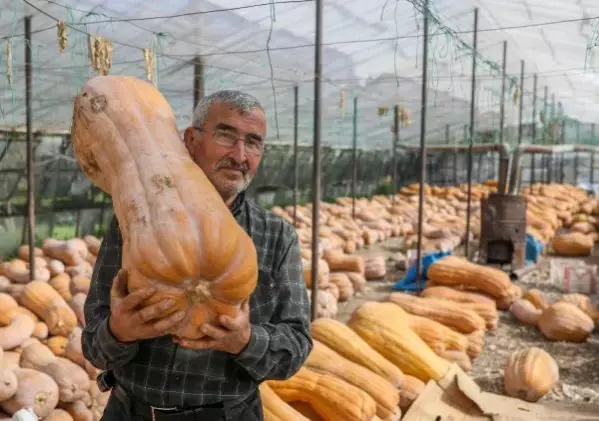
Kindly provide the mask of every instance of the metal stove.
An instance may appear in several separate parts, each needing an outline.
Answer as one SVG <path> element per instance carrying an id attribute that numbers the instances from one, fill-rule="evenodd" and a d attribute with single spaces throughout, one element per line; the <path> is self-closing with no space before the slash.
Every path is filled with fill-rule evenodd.
<path id="1" fill-rule="evenodd" d="M 504 194 L 493 194 L 481 201 L 481 225 L 479 258 L 481 264 L 511 265 L 511 271 L 522 269 L 526 263 L 526 201 L 524 197 L 518 195 Z"/>

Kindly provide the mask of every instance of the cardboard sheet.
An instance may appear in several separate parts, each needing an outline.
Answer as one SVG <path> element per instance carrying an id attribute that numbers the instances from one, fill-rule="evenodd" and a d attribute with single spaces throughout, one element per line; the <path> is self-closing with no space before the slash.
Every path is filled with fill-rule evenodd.
<path id="1" fill-rule="evenodd" d="M 444 378 L 440 382 L 430 381 L 422 393 L 402 418 L 402 421 L 564 421 L 599 421 L 599 407 L 580 410 L 570 406 L 561 408 L 557 405 L 545 405 L 541 403 L 530 403 L 517 399 L 481 391 L 476 383 L 455 364 Z"/>

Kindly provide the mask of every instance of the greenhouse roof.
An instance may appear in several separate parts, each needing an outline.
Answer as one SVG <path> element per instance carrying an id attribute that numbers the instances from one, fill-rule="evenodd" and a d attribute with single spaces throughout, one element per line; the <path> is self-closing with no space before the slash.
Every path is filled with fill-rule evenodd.
<path id="1" fill-rule="evenodd" d="M 269 114 L 270 140 L 291 143 L 293 135 L 293 85 L 299 85 L 299 142 L 310 145 L 312 136 L 315 12 L 315 2 L 307 0 L 271 1 L 267 0 L 151 1 L 0 0 L 0 38 L 3 42 L 0 64 L 0 126 L 21 128 L 25 125 L 24 16 L 32 15 L 33 94 L 32 117 L 35 130 L 69 130 L 73 97 L 84 81 L 95 74 L 88 60 L 88 34 L 109 38 L 113 44 L 111 73 L 147 77 L 143 49 L 152 49 L 155 55 L 154 81 L 172 105 L 182 129 L 191 121 L 193 103 L 194 56 L 202 54 L 205 65 L 205 88 L 208 93 L 222 87 L 243 89 L 259 97 Z M 599 4 L 598 0 L 430 0 L 430 26 L 427 125 L 427 140 L 442 143 L 449 124 L 451 138 L 461 137 L 470 115 L 474 7 L 479 8 L 476 98 L 476 130 L 498 129 L 503 42 L 507 40 L 507 64 L 506 125 L 517 125 L 521 59 L 525 61 L 523 121 L 532 121 L 533 73 L 538 74 L 537 121 L 544 107 L 544 86 L 549 87 L 546 113 L 563 111 L 568 117 L 590 124 L 599 121 L 597 58 Z M 353 96 L 358 97 L 358 146 L 363 147 L 385 147 L 391 143 L 392 108 L 395 104 L 408 111 L 410 121 L 401 128 L 400 140 L 413 143 L 419 139 L 422 68 L 423 0 L 326 0 L 324 23 L 323 145 L 345 147 L 352 143 Z M 64 22 L 68 39 L 65 51 L 59 52 L 57 22 Z"/>

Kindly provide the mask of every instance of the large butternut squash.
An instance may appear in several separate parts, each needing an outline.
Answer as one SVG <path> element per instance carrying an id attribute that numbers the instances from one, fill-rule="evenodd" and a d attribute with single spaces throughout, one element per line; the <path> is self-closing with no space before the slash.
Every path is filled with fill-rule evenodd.
<path id="1" fill-rule="evenodd" d="M 118 76 L 97 76 L 86 82 L 74 102 L 72 129 L 73 150 L 81 168 L 93 183 L 111 196 L 123 239 L 123 268 L 129 272 L 129 292 L 153 285 L 158 291 L 147 303 L 158 302 L 171 297 L 177 304 L 162 315 L 185 309 L 187 317 L 178 335 L 189 338 L 201 337 L 199 326 L 214 319 L 220 314 L 236 315 L 241 303 L 254 291 L 257 280 L 257 252 L 251 239 L 237 223 L 221 197 L 201 169 L 193 162 L 180 138 L 173 112 L 166 100 L 152 84 L 134 77 Z"/>
<path id="2" fill-rule="evenodd" d="M 392 303 L 381 303 L 369 301 L 364 303 L 352 313 L 348 326 L 352 329 L 373 348 L 402 370 L 403 373 L 416 377 L 425 382 L 432 380 L 438 381 L 442 379 L 452 364 L 435 354 L 431 348 L 414 332 L 409 328 L 409 317 L 401 308 Z"/>

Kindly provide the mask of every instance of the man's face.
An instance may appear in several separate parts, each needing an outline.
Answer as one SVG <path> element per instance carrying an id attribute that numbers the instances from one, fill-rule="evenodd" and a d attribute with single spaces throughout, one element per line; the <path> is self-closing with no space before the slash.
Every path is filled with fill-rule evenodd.
<path id="1" fill-rule="evenodd" d="M 255 109 L 248 113 L 244 114 L 225 102 L 216 101 L 210 107 L 202 127 L 188 127 L 185 132 L 185 144 L 192 158 L 205 173 L 228 205 L 235 198 L 237 194 L 246 189 L 255 175 L 262 157 L 262 152 L 256 153 L 256 145 L 263 147 L 266 134 L 266 119 L 263 111 Z M 235 138 L 240 139 L 233 146 L 229 146 Z"/>

